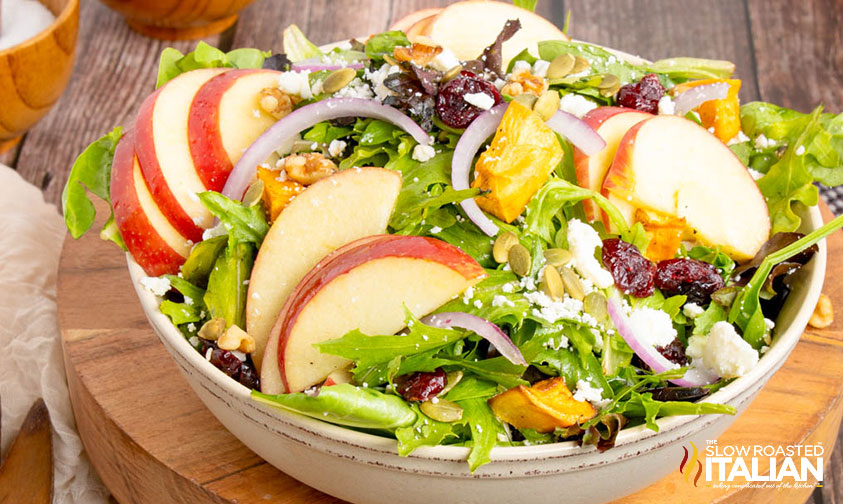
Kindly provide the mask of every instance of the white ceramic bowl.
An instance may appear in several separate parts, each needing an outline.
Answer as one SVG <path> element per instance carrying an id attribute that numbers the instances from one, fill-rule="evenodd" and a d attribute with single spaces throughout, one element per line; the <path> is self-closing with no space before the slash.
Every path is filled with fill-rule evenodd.
<path id="1" fill-rule="evenodd" d="M 469 448 L 444 446 L 420 448 L 408 457 L 397 456 L 396 441 L 348 429 L 254 402 L 248 389 L 223 374 L 201 356 L 158 309 L 160 299 L 139 285 L 144 272 L 129 258 L 129 271 L 143 308 L 156 334 L 181 368 L 195 392 L 222 424 L 247 446 L 277 468 L 308 485 L 335 496 L 355 503 L 378 504 L 447 502 L 488 504 L 518 502 L 527 496 L 535 504 L 564 502 L 595 503 L 612 500 L 650 485 L 677 468 L 682 445 L 692 440 L 699 446 L 723 433 L 737 417 L 726 415 L 681 416 L 659 419 L 659 433 L 640 426 L 623 430 L 617 438 L 615 447 L 603 453 L 569 442 L 527 447 L 496 447 L 491 454 L 492 461 L 471 474 L 465 461 Z M 798 279 L 778 319 L 773 344 L 753 370 L 704 400 L 732 405 L 742 412 L 790 354 L 804 329 L 821 292 L 826 266 L 826 247 L 823 241 L 816 256 L 797 273 Z M 804 232 L 823 225 L 819 210 L 802 210 Z"/>

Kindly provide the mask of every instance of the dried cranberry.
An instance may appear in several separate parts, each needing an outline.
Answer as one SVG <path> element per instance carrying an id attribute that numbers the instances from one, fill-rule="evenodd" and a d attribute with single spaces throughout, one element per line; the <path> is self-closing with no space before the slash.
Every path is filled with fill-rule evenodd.
<path id="1" fill-rule="evenodd" d="M 458 129 L 466 128 L 476 117 L 482 113 L 482 109 L 465 101 L 464 95 L 482 93 L 494 99 L 494 106 L 502 102 L 502 97 L 493 84 L 480 78 L 471 72 L 463 71 L 460 74 L 442 86 L 437 97 L 436 111 L 440 118 L 447 126 Z"/>
<path id="2" fill-rule="evenodd" d="M 602 254 L 602 261 L 611 273 L 616 285 L 626 294 L 641 298 L 651 296 L 654 291 L 654 277 L 656 270 L 655 265 L 641 254 L 637 247 L 620 239 L 614 238 L 603 241 Z"/>
<path id="3" fill-rule="evenodd" d="M 259 390 L 259 376 L 253 365 L 248 361 L 241 363 L 239 381 L 240 383 L 250 389 Z"/>
<path id="4" fill-rule="evenodd" d="M 210 363 L 222 371 L 227 375 L 235 379 L 239 379 L 242 363 L 232 352 L 218 348 L 213 348 L 210 359 Z"/>
<path id="5" fill-rule="evenodd" d="M 665 94 L 665 89 L 661 84 L 658 78 L 655 74 L 647 74 L 638 82 L 625 85 L 620 88 L 617 94 L 618 105 L 622 107 L 632 108 L 638 110 L 654 114 L 658 112 L 658 102 Z"/>
<path id="6" fill-rule="evenodd" d="M 662 347 L 657 347 L 658 352 L 671 362 L 684 366 L 688 364 L 688 363 L 684 348 L 681 342 L 676 337 L 669 345 Z"/>
<path id="7" fill-rule="evenodd" d="M 666 296 L 687 295 L 687 302 L 703 305 L 709 302 L 711 294 L 725 286 L 725 282 L 712 264 L 689 258 L 677 258 L 660 261 L 656 268 L 655 284 Z"/>
<path id="8" fill-rule="evenodd" d="M 398 381 L 397 386 L 397 390 L 407 401 L 425 401 L 441 392 L 444 388 L 447 382 L 446 374 L 443 369 L 439 368 L 432 372 L 416 372 Z"/>

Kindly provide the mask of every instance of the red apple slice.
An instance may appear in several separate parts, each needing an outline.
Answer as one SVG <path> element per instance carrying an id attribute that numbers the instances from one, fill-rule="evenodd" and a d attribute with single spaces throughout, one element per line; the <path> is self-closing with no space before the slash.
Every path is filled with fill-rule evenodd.
<path id="1" fill-rule="evenodd" d="M 272 331 L 279 334 L 276 348 L 268 347 L 267 352 L 277 351 L 281 391 L 298 392 L 323 381 L 334 371 L 346 367 L 350 361 L 339 357 L 321 353 L 313 344 L 343 336 L 349 331 L 357 329 L 367 334 L 393 334 L 405 326 L 404 305 L 416 316 L 421 317 L 454 298 L 487 275 L 482 267 L 460 249 L 440 240 L 415 236 L 383 235 L 373 239 L 366 238 L 362 243 L 354 243 L 315 266 L 313 274 L 302 281 L 288 299 Z M 261 388 L 266 391 L 278 383 L 264 383 Z"/>
<path id="2" fill-rule="evenodd" d="M 310 186 L 300 194 L 282 211 L 267 234 L 256 259 L 250 280 L 246 311 L 247 332 L 256 340 L 256 349 L 252 356 L 258 370 L 262 370 L 262 360 L 271 329 L 286 299 L 306 273 L 329 253 L 345 244 L 366 236 L 384 233 L 392 213 L 401 185 L 401 177 L 398 172 L 382 168 L 368 167 L 342 171 Z"/>
<path id="3" fill-rule="evenodd" d="M 154 276 L 177 273 L 179 267 L 186 259 L 190 250 L 190 243 L 176 231 L 156 205 L 143 178 L 134 150 L 134 141 L 132 132 L 128 132 L 120 141 L 116 149 L 112 165 L 111 195 L 115 221 L 129 252 L 137 263 L 143 268 L 147 275 Z"/>
<path id="4" fill-rule="evenodd" d="M 682 117 L 665 115 L 651 118 L 634 125 L 621 140 L 615 158 L 603 184 L 602 192 L 621 207 L 631 224 L 632 208 L 638 208 L 685 219 L 688 227 L 686 233 L 695 240 L 707 245 L 718 247 L 738 261 L 752 258 L 769 236 L 770 228 L 769 214 L 765 200 L 747 169 L 725 144 L 698 124 Z"/>
<path id="5" fill-rule="evenodd" d="M 185 73 L 172 80 L 147 98 L 141 106 L 136 122 L 135 133 L 135 149 L 145 178 L 156 202 L 166 217 L 182 235 L 195 242 L 200 241 L 203 229 L 211 226 L 213 218 L 209 211 L 202 205 L 196 193 L 207 190 L 193 164 L 188 139 L 188 122 L 189 112 L 193 99 L 205 83 L 228 69 L 200 69 Z"/>
<path id="6" fill-rule="evenodd" d="M 580 186 L 597 192 L 601 191 L 604 178 L 612 163 L 621 140 L 627 131 L 634 125 L 643 120 L 654 117 L 650 114 L 622 107 L 599 107 L 588 112 L 582 117 L 583 121 L 596 131 L 606 142 L 606 147 L 598 153 L 590 157 L 577 148 L 574 148 L 573 159 L 577 181 Z M 583 203 L 587 220 L 593 221 L 600 218 L 600 211 L 592 201 L 584 199 Z"/>
<path id="7" fill-rule="evenodd" d="M 188 136 L 190 144 L 190 151 L 195 169 L 206 188 L 215 191 L 221 191 L 234 165 L 241 157 L 245 149 L 254 141 L 277 120 L 260 107 L 260 90 L 270 87 L 277 87 L 280 72 L 269 70 L 239 69 L 229 71 L 212 78 L 201 87 L 192 102 L 188 122 Z"/>

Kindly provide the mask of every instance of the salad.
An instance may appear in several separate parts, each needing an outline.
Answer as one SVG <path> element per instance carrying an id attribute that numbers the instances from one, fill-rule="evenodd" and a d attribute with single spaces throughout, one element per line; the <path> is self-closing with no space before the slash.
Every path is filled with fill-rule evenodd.
<path id="1" fill-rule="evenodd" d="M 100 235 L 125 249 L 148 276 L 141 283 L 161 298 L 160 308 L 202 357 L 250 390 L 255 401 L 396 440 L 403 456 L 422 446 L 466 445 L 471 471 L 487 462 L 494 446 L 532 445 L 571 440 L 609 450 L 621 428 L 641 424 L 658 431 L 657 418 L 674 415 L 735 414 L 734 407 L 704 401 L 706 396 L 751 371 L 775 341 L 775 319 L 790 290 L 791 274 L 810 260 L 819 241 L 843 225 L 841 217 L 804 236 L 797 207 L 818 204 L 817 182 L 832 185 L 843 183 L 843 117 L 821 111 L 802 113 L 761 102 L 740 104 L 731 62 L 689 58 L 641 62 L 602 47 L 570 40 L 564 31 L 532 42 L 515 18 L 479 53 L 408 31 L 394 30 L 320 50 L 294 24 L 284 31 L 284 53 L 239 49 L 225 53 L 203 43 L 186 56 L 171 48 L 162 52 L 156 91 L 145 100 L 132 127 L 117 128 L 89 146 L 76 160 L 63 195 L 64 220 L 76 239 L 93 225 L 95 214 L 87 190 L 109 203 L 112 211 Z"/>

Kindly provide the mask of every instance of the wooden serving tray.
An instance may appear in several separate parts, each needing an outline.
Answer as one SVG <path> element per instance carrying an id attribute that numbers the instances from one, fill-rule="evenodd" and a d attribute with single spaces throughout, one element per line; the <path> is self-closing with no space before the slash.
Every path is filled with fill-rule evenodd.
<path id="1" fill-rule="evenodd" d="M 122 503 L 291 503 L 334 503 L 340 501 L 302 484 L 263 461 L 228 432 L 200 402 L 148 325 L 129 279 L 124 256 L 92 232 L 81 240 L 66 239 L 59 269 L 58 306 L 67 378 L 77 426 L 92 463 L 116 499 Z M 746 411 L 719 440 L 719 446 L 744 444 L 779 445 L 823 443 L 827 470 L 843 412 L 843 321 L 843 285 L 838 281 L 843 271 L 843 233 L 837 232 L 828 239 L 829 260 L 824 292 L 830 296 L 840 315 L 829 330 L 808 329 L 781 370 L 773 377 Z M 813 489 L 724 489 L 688 484 L 678 470 L 681 453 L 677 453 L 677 472 L 620 502 L 627 503 L 678 502 L 693 503 L 726 502 L 804 502 Z M 832 214 L 823 206 L 827 221 Z"/>

